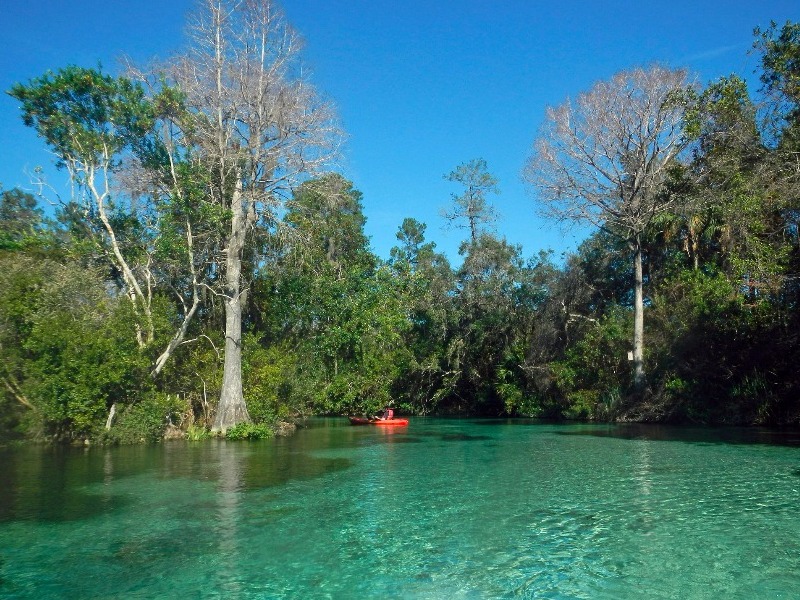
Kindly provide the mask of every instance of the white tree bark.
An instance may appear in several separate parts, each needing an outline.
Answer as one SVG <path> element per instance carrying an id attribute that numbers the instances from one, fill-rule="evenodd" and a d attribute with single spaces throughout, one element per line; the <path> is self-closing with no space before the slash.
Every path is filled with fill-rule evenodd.
<path id="1" fill-rule="evenodd" d="M 639 391 L 645 387 L 643 318 L 644 308 L 641 236 L 655 216 L 673 208 L 672 199 L 661 194 L 670 167 L 685 147 L 682 131 L 684 111 L 679 97 L 688 85 L 686 71 L 653 67 L 618 73 L 610 80 L 596 83 L 590 90 L 579 95 L 574 102 L 568 100 L 560 106 L 548 108 L 545 122 L 522 177 L 536 189 L 544 214 L 562 220 L 584 222 L 603 228 L 627 242 L 633 251 L 634 281 L 634 384 Z"/>
<path id="2" fill-rule="evenodd" d="M 242 210 L 241 195 L 241 180 L 238 179 L 233 197 L 230 238 L 228 243 L 225 267 L 226 292 L 225 297 L 225 344 L 223 378 L 220 397 L 213 430 L 225 432 L 228 428 L 250 420 L 243 393 L 241 362 L 242 354 L 242 301 L 241 278 L 242 255 L 246 230 L 246 218 Z"/>
<path id="3" fill-rule="evenodd" d="M 299 39 L 270 0 L 205 0 L 191 27 L 192 45 L 189 51 L 175 62 L 170 71 L 172 79 L 184 94 L 192 120 L 183 124 L 187 133 L 185 139 L 193 144 L 192 153 L 198 156 L 210 174 L 207 200 L 224 209 L 226 235 L 220 241 L 221 255 L 217 258 L 225 300 L 225 357 L 222 389 L 213 430 L 223 431 L 249 419 L 242 389 L 241 357 L 242 347 L 242 297 L 247 285 L 248 273 L 243 272 L 243 262 L 250 232 L 256 227 L 276 221 L 278 208 L 290 189 L 304 177 L 320 170 L 336 152 L 340 134 L 330 106 L 320 100 L 315 91 L 306 81 L 298 60 Z"/>
<path id="4" fill-rule="evenodd" d="M 634 385 L 636 389 L 641 391 L 644 387 L 646 382 L 644 367 L 644 308 L 642 255 L 641 240 L 637 237 L 633 242 L 634 280 L 634 324 L 633 347 L 634 379 Z"/>
<path id="5" fill-rule="evenodd" d="M 152 276 L 149 269 L 137 269 L 143 272 L 139 277 L 125 256 L 107 212 L 107 203 L 111 195 L 112 163 L 116 157 L 105 147 L 103 152 L 96 156 L 88 153 L 89 159 L 79 154 L 63 157 L 71 180 L 75 183 L 80 182 L 82 187 L 88 195 L 88 201 L 92 208 L 87 214 L 95 213 L 102 227 L 102 235 L 109 247 L 111 263 L 120 271 L 125 287 L 124 291 L 130 300 L 137 319 L 135 324 L 137 341 L 140 349 L 153 342 L 154 330 L 151 307 L 152 301 Z M 139 280 L 143 275 L 144 285 Z"/>

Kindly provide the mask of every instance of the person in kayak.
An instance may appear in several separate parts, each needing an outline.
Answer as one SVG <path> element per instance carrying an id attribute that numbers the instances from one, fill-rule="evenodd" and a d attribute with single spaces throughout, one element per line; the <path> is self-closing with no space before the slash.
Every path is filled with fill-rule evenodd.
<path id="1" fill-rule="evenodd" d="M 394 418 L 394 413 L 393 409 L 386 407 L 380 414 L 375 416 L 376 419 L 381 420 L 390 420 Z"/>

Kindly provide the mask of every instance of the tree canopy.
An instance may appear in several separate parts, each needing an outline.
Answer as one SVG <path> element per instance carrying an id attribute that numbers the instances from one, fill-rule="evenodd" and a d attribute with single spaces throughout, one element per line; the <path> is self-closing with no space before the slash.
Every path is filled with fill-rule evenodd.
<path id="1" fill-rule="evenodd" d="M 456 187 L 443 214 L 464 232 L 457 265 L 440 252 L 429 227 L 410 215 L 397 224 L 397 243 L 386 258 L 376 255 L 365 232 L 370 200 L 345 173 L 331 168 L 342 137 L 333 109 L 306 79 L 297 35 L 273 2 L 203 2 L 190 22 L 191 42 L 173 60 L 116 74 L 70 65 L 12 87 L 24 122 L 35 129 L 74 183 L 72 197 L 50 197 L 41 178 L 34 193 L 0 189 L 0 431 L 2 435 L 77 442 L 138 443 L 172 437 L 263 437 L 311 415 L 371 414 L 388 405 L 400 413 L 744 424 L 800 423 L 800 379 L 796 371 L 800 325 L 800 115 L 797 81 L 800 47 L 799 25 L 790 22 L 754 32 L 762 87 L 754 92 L 735 74 L 699 87 L 684 70 L 653 66 L 628 69 L 549 109 L 523 172 L 543 211 L 558 221 L 580 221 L 597 226 L 575 252 L 559 261 L 546 248 L 529 255 L 503 237 L 499 211 L 490 201 L 500 185 L 482 158 L 464 162 L 444 177 Z"/>

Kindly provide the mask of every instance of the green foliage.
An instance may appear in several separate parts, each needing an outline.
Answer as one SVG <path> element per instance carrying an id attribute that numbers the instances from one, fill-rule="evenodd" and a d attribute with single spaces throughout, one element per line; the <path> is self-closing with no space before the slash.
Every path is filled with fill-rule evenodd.
<path id="1" fill-rule="evenodd" d="M 530 294 L 535 292 L 535 286 L 528 285 L 531 272 L 525 265 L 520 255 L 521 249 L 493 236 L 483 234 L 473 242 L 463 244 L 464 263 L 456 275 L 457 292 L 453 308 L 456 319 L 454 337 L 450 342 L 459 375 L 454 391 L 460 405 L 464 399 L 469 398 L 468 410 L 487 414 L 504 414 L 506 407 L 521 403 L 525 378 L 520 376 L 519 367 L 521 363 L 521 340 L 518 336 L 525 332 L 532 306 Z"/>
<path id="2" fill-rule="evenodd" d="M 711 83 L 702 93 L 686 92 L 691 95 L 685 116 L 686 122 L 686 136 L 700 143 L 704 159 L 708 159 L 711 154 L 759 138 L 755 120 L 755 108 L 752 104 L 746 82 L 737 76 L 733 75 Z"/>
<path id="3" fill-rule="evenodd" d="M 32 394 L 40 399 L 48 430 L 55 435 L 88 435 L 106 415 L 110 404 L 116 399 L 131 401 L 140 393 L 142 384 L 147 382 L 145 375 L 148 363 L 132 342 L 129 313 L 124 305 L 112 308 L 106 319 L 94 323 L 81 314 L 76 318 L 59 310 L 55 314 L 45 315 L 34 327 L 24 347 L 35 357 L 30 370 Z"/>
<path id="4" fill-rule="evenodd" d="M 43 221 L 43 210 L 39 208 L 35 197 L 30 194 L 17 189 L 0 191 L 0 251 L 9 250 L 21 250 L 28 247 L 40 245 L 45 240 L 42 229 Z"/>
<path id="5" fill-rule="evenodd" d="M 499 398 L 503 401 L 505 412 L 509 414 L 514 414 L 525 410 L 524 399 L 524 391 L 514 380 L 514 375 L 512 370 L 500 367 L 497 371 L 497 380 L 495 384 Z"/>
<path id="6" fill-rule="evenodd" d="M 763 71 L 761 75 L 761 81 L 769 91 L 778 91 L 787 99 L 793 102 L 796 107 L 800 107 L 800 23 L 793 23 L 788 21 L 780 27 L 773 21 L 767 30 L 755 29 L 756 40 L 753 46 L 762 52 L 762 61 Z"/>
<path id="7" fill-rule="evenodd" d="M 278 346 L 263 347 L 254 335 L 246 335 L 243 345 L 243 383 L 249 414 L 255 423 L 273 424 L 278 421 L 288 421 L 303 415 L 304 407 L 295 403 L 296 397 L 293 393 L 293 381 L 296 375 L 296 358 L 290 349 Z"/>
<path id="8" fill-rule="evenodd" d="M 300 242 L 293 246 L 293 260 L 305 269 L 342 275 L 344 270 L 357 268 L 368 269 L 375 265 L 375 259 L 368 250 L 368 240 L 363 231 L 366 221 L 362 209 L 362 194 L 340 175 L 331 173 L 304 183 L 294 194 L 285 221 L 292 227 L 295 239 Z"/>
<path id="9" fill-rule="evenodd" d="M 408 269 L 415 269 L 419 266 L 421 255 L 432 253 L 435 247 L 435 243 L 429 243 L 425 244 L 425 235 L 426 225 L 412 218 L 406 218 L 400 226 L 396 236 L 401 246 L 392 248 L 390 252 L 393 264 L 403 264 Z"/>
<path id="10" fill-rule="evenodd" d="M 316 331 L 305 348 L 308 357 L 313 358 L 318 366 L 314 370 L 319 376 L 313 396 L 324 412 L 345 413 L 372 411 L 392 402 L 391 389 L 408 357 L 403 341 L 403 334 L 409 326 L 394 280 L 387 269 L 381 268 L 369 278 L 329 282 L 327 292 L 320 290 L 317 300 L 324 302 L 320 320 L 326 324 Z"/>
<path id="11" fill-rule="evenodd" d="M 495 194 L 499 193 L 498 180 L 488 172 L 486 160 L 480 159 L 474 159 L 460 165 L 452 172 L 444 176 L 446 180 L 462 185 L 466 189 L 460 194 L 452 194 L 452 210 L 444 213 L 445 218 L 453 222 L 458 222 L 459 227 L 468 229 L 470 233 L 470 240 L 474 243 L 483 232 L 484 228 L 494 223 L 497 218 L 496 211 L 487 200 L 487 194 L 491 193 Z"/>
<path id="12" fill-rule="evenodd" d="M 19 402 L 26 400 L 31 412 L 26 422 L 30 432 L 61 439 L 89 436 L 105 419 L 112 404 L 132 402 L 150 387 L 146 374 L 148 361 L 135 344 L 129 303 L 124 299 L 110 297 L 99 273 L 73 263 L 62 264 L 47 260 L 35 260 L 18 253 L 4 257 L 0 289 L 0 331 L 3 368 L 0 373 L 8 382 L 14 382 Z"/>
<path id="13" fill-rule="evenodd" d="M 369 249 L 361 193 L 343 176 L 329 173 L 298 186 L 280 223 L 256 214 L 247 215 L 255 230 L 243 255 L 255 280 L 244 282 L 243 381 L 251 423 L 227 430 L 227 440 L 271 438 L 276 423 L 313 414 L 372 413 L 389 404 L 408 413 L 531 416 L 592 420 L 625 419 L 767 424 L 800 422 L 800 343 L 800 202 L 796 162 L 800 133 L 797 85 L 798 25 L 789 23 L 757 32 L 765 97 L 754 99 L 742 78 L 731 76 L 679 96 L 686 110 L 685 132 L 694 154 L 671 166 L 668 179 L 651 199 L 662 209 L 643 231 L 648 390 L 631 392 L 632 269 L 630 237 L 612 223 L 590 237 L 559 267 L 546 251 L 526 261 L 520 248 L 485 230 L 495 217 L 486 197 L 498 188 L 482 159 L 465 163 L 445 177 L 464 189 L 453 197 L 451 217 L 470 230 L 456 271 L 426 236 L 426 225 L 410 218 L 402 222 L 386 264 Z M 202 123 L 187 107 L 185 92 L 164 83 L 149 98 L 139 85 L 89 69 L 68 67 L 10 90 L 22 105 L 23 117 L 85 185 L 89 166 L 115 178 L 124 157 L 134 156 L 152 184 L 131 211 L 131 194 L 104 198 L 110 223 L 133 271 L 150 274 L 152 342 L 138 347 L 134 324 L 144 321 L 141 298 L 137 315 L 121 282 L 120 265 L 110 263 L 108 231 L 77 198 L 60 208 L 57 225 L 45 219 L 34 198 L 18 190 L 0 192 L 0 428 L 32 437 L 124 443 L 154 442 L 168 435 L 207 440 L 222 377 L 223 300 L 212 292 L 220 282 L 220 250 L 232 212 L 209 191 L 228 193 L 191 141 Z M 202 302 L 181 344 L 158 378 L 149 377 L 153 362 L 180 326 L 197 275 Z M 154 126 L 180 122 L 181 149 Z M 104 427 L 113 406 L 117 413 L 109 431 Z"/>
<path id="14" fill-rule="evenodd" d="M 718 422 L 734 424 L 749 423 L 786 422 L 794 419 L 793 398 L 798 382 L 789 364 L 796 360 L 797 352 L 793 335 L 788 335 L 791 319 L 787 321 L 771 302 L 750 303 L 748 295 L 741 293 L 739 282 L 730 280 L 722 273 L 691 272 L 681 274 L 663 285 L 654 298 L 651 315 L 659 356 L 655 357 L 661 376 L 661 400 L 670 419 L 705 423 Z"/>
<path id="15" fill-rule="evenodd" d="M 180 426 L 183 430 L 193 427 L 209 429 L 212 425 L 214 411 L 219 394 L 222 375 L 222 357 L 217 350 L 223 343 L 220 332 L 208 331 L 208 333 L 182 346 L 158 377 L 153 383 L 162 392 L 178 396 L 186 401 L 186 415 Z"/>
<path id="16" fill-rule="evenodd" d="M 403 335 L 410 325 L 407 316 L 404 285 L 389 268 L 377 265 L 378 259 L 369 251 L 363 229 L 365 220 L 361 211 L 361 194 L 352 188 L 352 184 L 337 175 L 329 175 L 307 183 L 296 192 L 284 222 L 291 230 L 290 243 L 272 264 L 267 264 L 258 288 L 267 292 L 260 298 L 259 311 L 268 317 L 269 338 L 275 339 L 271 349 L 261 349 L 252 353 L 252 374 L 261 373 L 248 384 L 254 391 L 250 404 L 267 419 L 275 419 L 281 409 L 295 415 L 305 412 L 307 406 L 321 413 L 363 412 L 391 402 L 391 389 L 407 356 Z"/>
<path id="17" fill-rule="evenodd" d="M 16 83 L 8 93 L 21 102 L 23 120 L 27 126 L 34 127 L 58 156 L 62 166 L 74 161 L 95 165 L 104 156 L 110 156 L 142 139 L 152 126 L 152 112 L 141 87 L 125 78 L 114 78 L 93 69 L 70 66 L 53 73 L 49 72 L 25 85 Z"/>
<path id="18" fill-rule="evenodd" d="M 110 430 L 101 432 L 100 442 L 124 444 L 153 443 L 161 441 L 167 428 L 177 426 L 187 410 L 186 402 L 177 396 L 156 392 L 146 393 L 142 399 L 123 406 Z"/>
<path id="19" fill-rule="evenodd" d="M 627 357 L 631 344 L 629 337 L 631 314 L 628 310 L 618 307 L 610 311 L 594 326 L 587 331 L 584 337 L 569 348 L 564 359 L 552 365 L 556 386 L 565 403 L 562 413 L 569 418 L 591 419 L 612 417 L 619 404 L 620 396 L 631 386 L 631 370 Z"/>
<path id="20" fill-rule="evenodd" d="M 227 430 L 225 434 L 225 438 L 232 441 L 268 439 L 274 436 L 274 431 L 271 426 L 264 423 L 255 424 L 253 423 L 241 423 Z"/>
<path id="21" fill-rule="evenodd" d="M 593 389 L 579 389 L 569 393 L 569 403 L 563 414 L 567 419 L 580 420 L 589 420 L 598 416 L 600 400 L 600 391 Z"/>
<path id="22" fill-rule="evenodd" d="M 435 251 L 436 243 L 424 241 L 425 225 L 413 219 L 405 219 L 396 234 L 401 245 L 393 248 L 389 265 L 394 276 L 396 293 L 407 322 L 403 335 L 404 360 L 398 366 L 398 375 L 391 389 L 391 395 L 397 407 L 409 413 L 427 414 L 440 409 L 442 402 L 452 394 L 459 375 L 458 369 L 451 368 L 451 362 L 457 359 L 457 342 L 452 335 L 457 320 L 454 300 L 455 276 L 446 257 Z"/>
<path id="23" fill-rule="evenodd" d="M 192 424 L 187 428 L 185 436 L 188 441 L 201 441 L 212 438 L 213 436 L 212 432 L 208 428 Z"/>

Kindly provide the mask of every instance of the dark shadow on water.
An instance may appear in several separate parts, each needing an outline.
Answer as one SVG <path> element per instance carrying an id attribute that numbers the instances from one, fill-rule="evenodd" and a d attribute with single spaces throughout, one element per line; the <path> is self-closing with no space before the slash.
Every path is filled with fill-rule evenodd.
<path id="1" fill-rule="evenodd" d="M 298 437 L 294 438 L 248 442 L 205 441 L 194 444 L 179 442 L 164 445 L 163 464 L 158 474 L 161 479 L 170 480 L 181 478 L 215 482 L 224 487 L 242 491 L 254 490 L 285 485 L 290 482 L 308 480 L 352 468 L 352 460 L 338 457 L 328 458 L 314 456 L 313 452 L 319 449 L 317 444 L 306 443 Z"/>
<path id="2" fill-rule="evenodd" d="M 18 501 L 11 504 L 0 503 L 0 522 L 22 521 L 57 522 L 66 522 L 94 518 L 111 513 L 124 507 L 129 504 L 129 500 L 123 496 L 111 496 L 81 493 L 75 490 L 69 490 L 62 493 L 42 491 L 31 495 L 24 493 L 19 494 Z"/>
<path id="3" fill-rule="evenodd" d="M 301 481 L 308 480 L 349 469 L 353 465 L 352 461 L 342 458 L 320 459 L 301 454 L 293 456 L 285 462 L 277 463 L 273 460 L 259 460 L 252 458 L 246 462 L 241 483 L 243 490 L 252 490 L 285 485 L 291 481 Z"/>
<path id="4" fill-rule="evenodd" d="M 458 431 L 440 431 L 441 427 L 429 428 L 431 423 L 446 427 L 451 426 L 480 424 L 484 425 L 502 425 L 523 420 L 497 419 L 478 419 L 455 417 L 412 417 L 409 427 L 388 428 L 373 426 L 353 426 L 344 418 L 319 418 L 309 419 L 303 427 L 305 429 L 328 429 L 342 433 L 336 443 L 338 447 L 358 447 L 387 444 L 414 444 L 436 440 L 449 442 L 493 441 L 495 437 L 484 435 L 476 435 Z"/>
<path id="5" fill-rule="evenodd" d="M 127 477 L 137 477 L 163 481 L 166 486 L 177 479 L 190 479 L 203 482 L 231 491 L 246 491 L 281 486 L 290 482 L 314 479 L 351 468 L 353 461 L 338 457 L 327 458 L 313 456 L 314 448 L 295 447 L 292 443 L 281 444 L 272 439 L 261 443 L 210 441 L 197 443 L 177 442 L 149 446 L 79 449 L 36 446 L 0 451 L 0 522 L 22 521 L 63 522 L 97 518 L 122 509 L 137 501 L 135 487 L 121 492 L 119 487 Z"/>
<path id="6" fill-rule="evenodd" d="M 499 417 L 495 418 L 467 419 L 467 422 L 473 425 L 486 426 L 530 426 L 555 425 L 564 424 L 563 420 L 546 419 L 538 418 L 504 418 Z"/>
<path id="7" fill-rule="evenodd" d="M 496 438 L 484 435 L 476 435 L 459 432 L 453 432 L 443 433 L 431 431 L 424 431 L 422 432 L 415 432 L 414 436 L 406 435 L 396 435 L 392 437 L 380 436 L 364 437 L 359 440 L 357 446 L 367 446 L 389 444 L 416 444 L 434 440 L 449 442 L 493 441 Z"/>
<path id="8" fill-rule="evenodd" d="M 424 443 L 434 441 L 449 442 L 457 442 L 495 441 L 495 437 L 480 435 L 475 435 L 463 433 L 448 433 L 444 434 L 432 432 L 420 432 L 417 437 L 411 438 L 404 440 L 396 440 L 395 443 Z M 376 441 L 376 445 L 382 443 Z"/>
<path id="9" fill-rule="evenodd" d="M 189 558 L 213 553 L 219 542 L 209 534 L 207 526 L 187 525 L 183 522 L 181 527 L 145 536 L 125 537 L 113 541 L 109 544 L 108 552 L 104 557 L 107 562 L 133 570 L 158 568 L 165 571 L 165 564 L 176 569 Z"/>
<path id="10" fill-rule="evenodd" d="M 375 446 L 389 444 L 416 444 L 424 441 L 418 437 L 404 435 L 400 436 L 396 435 L 392 437 L 380 436 L 362 438 L 358 443 L 353 445 L 353 447 L 360 446 Z"/>
<path id="11" fill-rule="evenodd" d="M 571 425 L 569 430 L 556 431 L 556 435 L 602 437 L 628 440 L 671 441 L 705 445 L 767 445 L 793 447 L 800 447 L 800 431 L 796 430 L 733 427 L 729 428 L 717 427 L 692 427 L 665 425 L 637 424 L 616 424 L 612 425 Z"/>
<path id="12" fill-rule="evenodd" d="M 52 447 L 29 446 L 0 452 L 0 522 L 23 520 L 50 522 L 65 522 L 97 517 L 110 513 L 128 505 L 129 501 L 125 496 L 107 492 L 89 493 L 85 487 L 102 482 L 107 475 L 104 471 L 105 455 L 97 451 L 91 455 L 83 449 Z"/>
<path id="13" fill-rule="evenodd" d="M 787 429 L 754 427 L 688 426 L 632 423 L 606 424 L 567 422 L 560 420 L 532 418 L 451 418 L 442 420 L 443 422 L 460 423 L 490 428 L 503 426 L 538 427 L 551 427 L 553 434 L 567 436 L 587 436 L 634 440 L 671 441 L 706 444 L 774 445 L 779 446 L 800 447 L 800 429 Z M 484 436 L 468 436 L 472 439 L 480 439 Z M 458 434 L 453 434 L 454 440 Z"/>
<path id="14" fill-rule="evenodd" d="M 490 441 L 495 439 L 491 436 L 479 435 L 475 435 L 460 433 L 450 433 L 436 436 L 442 441 L 451 442 L 483 441 Z"/>

